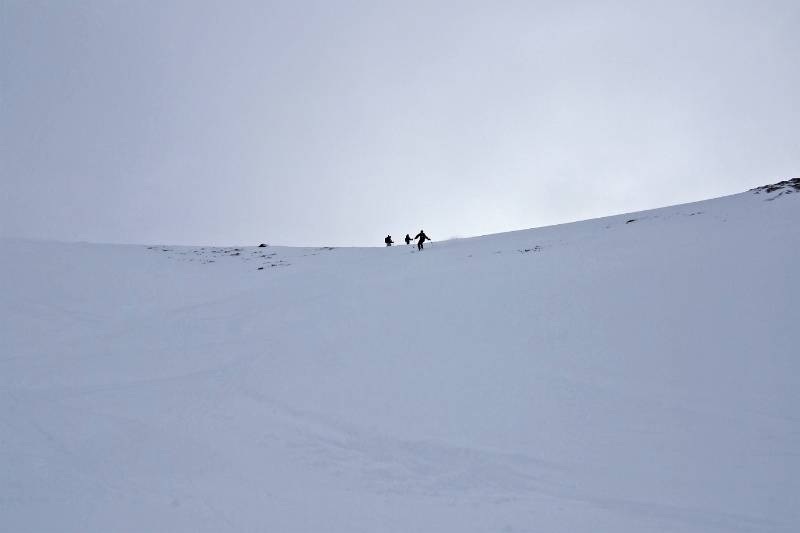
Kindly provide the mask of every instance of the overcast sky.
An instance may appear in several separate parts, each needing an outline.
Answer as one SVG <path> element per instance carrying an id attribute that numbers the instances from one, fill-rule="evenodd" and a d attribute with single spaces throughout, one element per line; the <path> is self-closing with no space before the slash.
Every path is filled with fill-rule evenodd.
<path id="1" fill-rule="evenodd" d="M 796 1 L 418 1 L 68 1 L 0 0 L 0 236 L 66 240 L 186 244 L 380 245 L 387 232 L 399 239 L 422 228 L 435 239 L 501 232 L 709 198 L 800 175 L 800 3 Z"/>

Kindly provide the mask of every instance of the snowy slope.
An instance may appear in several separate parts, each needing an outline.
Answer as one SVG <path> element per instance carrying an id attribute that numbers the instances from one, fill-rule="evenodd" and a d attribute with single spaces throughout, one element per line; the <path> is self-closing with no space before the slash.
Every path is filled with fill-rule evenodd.
<path id="1" fill-rule="evenodd" d="M 800 195 L 789 186 L 685 205 L 546 228 L 431 244 L 420 254 L 410 247 L 329 249 L 267 247 L 231 249 L 128 246 L 7 241 L 0 242 L 0 530 L 12 532 L 200 531 L 275 532 L 791 532 L 800 530 L 800 305 Z"/>

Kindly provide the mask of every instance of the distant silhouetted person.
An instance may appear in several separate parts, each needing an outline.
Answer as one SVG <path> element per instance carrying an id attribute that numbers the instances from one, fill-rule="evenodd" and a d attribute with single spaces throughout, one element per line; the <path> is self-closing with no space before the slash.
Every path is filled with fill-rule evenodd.
<path id="1" fill-rule="evenodd" d="M 420 230 L 420 231 L 415 237 L 415 239 L 419 239 L 417 246 L 420 251 L 424 249 L 423 243 L 427 240 L 431 240 L 424 232 L 424 230 Z"/>
<path id="2" fill-rule="evenodd" d="M 391 235 L 387 235 L 384 241 L 386 245 L 387 246 L 391 246 L 393 243 L 393 239 L 392 241 Z"/>
<path id="3" fill-rule="evenodd" d="M 408 233 L 404 238 L 406 245 L 409 245 L 412 240 L 412 239 Z"/>

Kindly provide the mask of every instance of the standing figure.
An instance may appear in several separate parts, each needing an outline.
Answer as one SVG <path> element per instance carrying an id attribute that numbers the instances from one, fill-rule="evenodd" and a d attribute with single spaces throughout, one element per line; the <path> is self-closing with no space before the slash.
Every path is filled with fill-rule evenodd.
<path id="1" fill-rule="evenodd" d="M 407 246 L 408 245 L 409 245 L 412 240 L 409 234 L 407 234 L 404 239 Z"/>
<path id="2" fill-rule="evenodd" d="M 420 231 L 415 237 L 415 239 L 419 239 L 419 242 L 417 244 L 418 250 L 420 251 L 424 249 L 423 243 L 427 240 L 431 240 L 424 232 L 424 230 L 420 230 Z"/>
<path id="3" fill-rule="evenodd" d="M 387 246 L 391 246 L 393 243 L 393 239 L 392 241 L 391 235 L 387 235 L 384 241 L 386 245 Z"/>

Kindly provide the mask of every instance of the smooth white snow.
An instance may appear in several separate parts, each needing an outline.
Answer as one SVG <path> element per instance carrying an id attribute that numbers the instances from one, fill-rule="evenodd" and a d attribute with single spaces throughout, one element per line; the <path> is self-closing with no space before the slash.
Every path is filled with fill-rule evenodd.
<path id="1" fill-rule="evenodd" d="M 800 194 L 750 192 L 715 200 L 559 226 L 431 244 L 420 254 L 411 247 L 323 249 L 271 247 L 237 249 L 127 246 L 0 241 L 0 530 L 12 532 L 200 531 L 275 532 L 792 532 L 800 530 L 800 305 Z"/>

